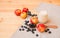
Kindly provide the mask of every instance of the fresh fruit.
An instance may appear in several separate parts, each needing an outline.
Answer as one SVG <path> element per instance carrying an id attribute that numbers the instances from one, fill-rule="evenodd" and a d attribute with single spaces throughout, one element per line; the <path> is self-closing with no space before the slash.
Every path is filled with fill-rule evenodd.
<path id="1" fill-rule="evenodd" d="M 18 30 L 21 31 L 21 29 Z"/>
<path id="2" fill-rule="evenodd" d="M 25 29 L 28 29 L 28 27 L 24 26 Z"/>
<path id="3" fill-rule="evenodd" d="M 45 32 L 48 32 L 46 29 Z"/>
<path id="4" fill-rule="evenodd" d="M 29 29 L 28 27 L 27 32 L 31 31 L 30 27 Z"/>
<path id="5" fill-rule="evenodd" d="M 37 26 L 34 24 L 29 24 L 30 29 L 31 28 L 35 28 Z"/>
<path id="6" fill-rule="evenodd" d="M 25 25 L 28 25 L 29 21 L 25 20 Z"/>
<path id="7" fill-rule="evenodd" d="M 46 28 L 47 27 L 43 24 L 39 24 L 41 23 L 37 24 L 37 28 L 39 32 L 44 32 Z"/>
<path id="8" fill-rule="evenodd" d="M 36 31 L 36 29 L 31 29 L 34 31 Z"/>
<path id="9" fill-rule="evenodd" d="M 37 37 L 40 35 L 36 34 Z"/>
<path id="10" fill-rule="evenodd" d="M 50 34 L 51 34 L 51 31 L 47 32 Z"/>
<path id="11" fill-rule="evenodd" d="M 29 21 L 27 20 L 25 20 L 25 23 L 29 23 Z"/>
<path id="12" fill-rule="evenodd" d="M 16 9 L 15 12 L 15 13 L 18 17 L 19 15 L 20 17 L 21 11 L 20 9 Z"/>
<path id="13" fill-rule="evenodd" d="M 30 19 L 30 21 L 32 24 L 36 24 L 40 21 L 38 21 L 38 17 L 34 16 Z"/>
<path id="14" fill-rule="evenodd" d="M 49 30 L 50 29 L 46 29 L 45 32 L 48 32 Z"/>
<path id="15" fill-rule="evenodd" d="M 27 13 L 26 12 L 22 12 L 24 13 L 21 13 L 20 17 L 23 19 L 25 19 L 27 17 Z"/>
<path id="16" fill-rule="evenodd" d="M 33 29 L 31 30 L 33 34 L 35 33 Z"/>
<path id="17" fill-rule="evenodd" d="M 27 13 L 28 12 L 28 8 L 23 8 L 22 12 L 26 12 Z"/>

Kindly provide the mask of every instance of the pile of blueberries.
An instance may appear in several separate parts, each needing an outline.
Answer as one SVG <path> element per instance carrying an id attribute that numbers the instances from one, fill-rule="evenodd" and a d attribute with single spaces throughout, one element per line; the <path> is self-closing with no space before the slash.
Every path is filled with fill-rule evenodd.
<path id="1" fill-rule="evenodd" d="M 32 34 L 35 34 L 36 28 L 35 29 L 36 25 L 34 24 L 29 24 L 29 21 L 26 20 L 25 23 L 26 26 L 23 26 L 23 24 L 19 30 L 20 31 L 24 31 L 26 28 L 27 30 L 26 31 L 28 32 L 32 32 Z M 36 36 L 39 36 L 37 33 Z M 22 28 L 22 29 L 21 30 L 21 28 Z"/>
<path id="2" fill-rule="evenodd" d="M 27 32 L 32 32 L 32 34 L 35 34 L 36 29 L 36 25 L 34 24 L 29 23 L 29 21 L 25 20 L 25 26 L 22 25 L 20 29 L 18 30 L 21 31 L 25 31 L 25 28 Z M 29 12 L 28 10 L 28 15 L 31 16 L 38 16 L 35 14 L 31 14 L 30 10 Z M 50 29 L 46 29 L 45 32 L 48 32 L 49 31 L 50 34 L 52 32 L 50 31 L 49 30 Z M 37 37 L 40 35 L 36 34 Z"/>

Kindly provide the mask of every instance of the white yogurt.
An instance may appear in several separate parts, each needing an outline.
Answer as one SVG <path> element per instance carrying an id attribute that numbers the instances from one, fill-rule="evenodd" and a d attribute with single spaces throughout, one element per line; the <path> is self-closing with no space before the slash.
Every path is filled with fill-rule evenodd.
<path id="1" fill-rule="evenodd" d="M 38 15 L 39 22 L 44 23 L 46 23 L 48 20 L 48 14 L 46 10 L 41 10 L 39 14 Z"/>

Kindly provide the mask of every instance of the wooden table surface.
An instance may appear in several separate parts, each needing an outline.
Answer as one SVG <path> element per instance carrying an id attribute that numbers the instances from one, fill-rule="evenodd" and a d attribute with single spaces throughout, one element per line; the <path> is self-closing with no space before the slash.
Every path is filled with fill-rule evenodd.
<path id="1" fill-rule="evenodd" d="M 0 38 L 11 38 L 11 36 L 15 33 L 17 29 L 21 24 L 22 19 L 19 17 L 18 17 L 14 14 L 14 10 L 19 8 L 20 9 L 24 8 L 22 7 L 27 7 L 28 8 L 32 11 L 34 11 L 34 7 L 35 9 L 41 2 L 50 3 L 57 5 L 59 5 L 60 7 L 60 0 L 0 0 Z"/>

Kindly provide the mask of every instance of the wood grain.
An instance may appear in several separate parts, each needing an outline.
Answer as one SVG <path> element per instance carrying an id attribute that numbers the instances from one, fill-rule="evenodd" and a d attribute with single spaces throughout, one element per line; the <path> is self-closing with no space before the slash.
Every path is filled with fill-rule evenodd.
<path id="1" fill-rule="evenodd" d="M 29 8 L 32 12 L 34 8 L 38 6 L 41 2 L 50 3 L 57 5 L 60 5 L 60 0 L 0 0 L 0 19 L 3 18 L 2 21 L 0 20 L 1 21 L 0 24 L 0 38 L 11 38 L 11 37 L 17 29 L 21 24 L 22 19 L 20 19 L 20 17 L 15 16 L 14 11 L 14 10 L 19 8 L 20 9 L 24 8 L 22 7 L 26 7 Z"/>

